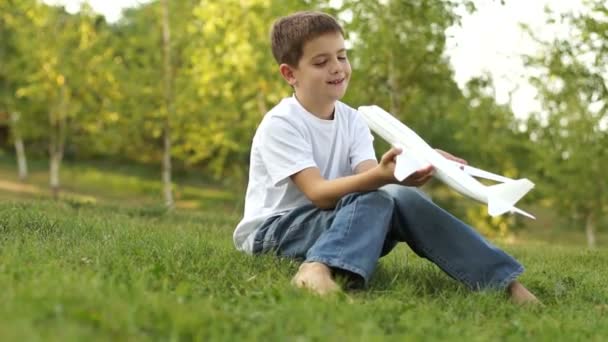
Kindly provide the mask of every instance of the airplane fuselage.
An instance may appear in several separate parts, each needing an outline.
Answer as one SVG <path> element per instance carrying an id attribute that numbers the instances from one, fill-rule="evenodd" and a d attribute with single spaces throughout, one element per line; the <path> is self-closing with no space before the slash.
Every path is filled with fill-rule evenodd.
<path id="1" fill-rule="evenodd" d="M 358 109 L 371 129 L 392 145 L 403 149 L 401 155 L 397 157 L 395 173 L 396 178 L 401 181 L 418 169 L 425 167 L 429 164 L 435 168 L 435 177 L 443 182 L 459 193 L 482 203 L 488 204 L 489 215 L 496 216 L 508 211 L 513 211 L 532 218 L 534 217 L 513 205 L 535 185 L 527 179 L 514 180 L 478 169 L 458 164 L 446 158 L 434 149 L 412 130 L 386 111 L 376 106 L 365 106 Z M 492 179 L 502 183 L 490 186 L 486 186 L 470 175 Z M 479 174 L 469 173 L 473 171 Z"/>

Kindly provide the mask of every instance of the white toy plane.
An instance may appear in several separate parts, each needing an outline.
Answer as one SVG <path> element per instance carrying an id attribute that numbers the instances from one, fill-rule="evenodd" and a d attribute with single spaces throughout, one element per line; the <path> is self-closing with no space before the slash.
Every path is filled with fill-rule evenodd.
<path id="1" fill-rule="evenodd" d="M 379 135 L 393 146 L 402 148 L 402 153 L 396 157 L 395 179 L 402 181 L 416 171 L 429 165 L 434 167 L 436 177 L 458 192 L 477 201 L 487 204 L 490 216 L 497 216 L 509 212 L 515 212 L 533 219 L 534 216 L 514 206 L 522 197 L 534 187 L 534 183 L 527 179 L 519 179 L 515 180 L 462 164 L 447 159 L 429 145 L 413 131 L 393 116 L 378 106 L 363 106 L 358 108 L 371 130 Z M 493 180 L 502 183 L 494 185 L 487 186 L 476 180 L 473 176 Z"/>

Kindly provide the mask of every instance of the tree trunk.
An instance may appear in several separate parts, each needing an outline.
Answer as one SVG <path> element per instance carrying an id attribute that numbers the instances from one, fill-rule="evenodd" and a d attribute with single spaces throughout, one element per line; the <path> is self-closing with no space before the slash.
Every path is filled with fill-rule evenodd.
<path id="1" fill-rule="evenodd" d="M 16 112 L 11 113 L 12 129 L 14 140 L 17 160 L 18 168 L 18 172 L 19 180 L 23 182 L 26 180 L 28 175 L 27 162 L 24 145 L 21 135 L 17 126 L 18 126 L 19 114 Z"/>
<path id="2" fill-rule="evenodd" d="M 67 90 L 65 84 L 61 84 L 59 104 L 56 109 L 56 112 L 51 111 L 49 115 L 50 125 L 50 137 L 49 156 L 50 160 L 49 167 L 49 183 L 51 190 L 52 196 L 55 200 L 59 198 L 60 186 L 60 167 L 64 152 L 66 127 L 67 95 Z"/>
<path id="3" fill-rule="evenodd" d="M 169 11 L 168 0 L 162 0 L 162 24 L 163 40 L 164 62 L 164 80 L 165 85 L 164 89 L 165 105 L 166 114 L 163 126 L 163 145 L 162 172 L 163 192 L 165 204 L 168 209 L 172 209 L 174 205 L 173 193 L 171 179 L 171 150 L 170 119 L 173 115 L 174 110 L 173 105 L 173 89 L 171 61 L 171 47 L 169 15 Z"/>
<path id="4" fill-rule="evenodd" d="M 59 173 L 61 159 L 60 155 L 56 152 L 51 151 L 50 158 L 50 185 L 53 199 L 58 199 L 59 195 L 60 188 Z"/>
<path id="5" fill-rule="evenodd" d="M 585 229 L 586 233 L 588 248 L 593 249 L 596 247 L 596 232 L 595 219 L 593 215 L 594 214 L 587 214 L 586 223 Z"/>
<path id="6" fill-rule="evenodd" d="M 165 202 L 165 206 L 169 209 L 172 209 L 174 206 L 174 202 L 172 190 L 171 171 L 171 154 L 170 156 L 171 144 L 168 124 L 166 122 L 164 133 L 164 142 L 163 161 L 162 170 L 163 192 Z"/>
<path id="7" fill-rule="evenodd" d="M 260 90 L 257 94 L 256 98 L 257 102 L 258 110 L 261 116 L 265 115 L 268 111 L 267 105 L 266 105 L 263 92 Z"/>
<path id="8" fill-rule="evenodd" d="M 399 87 L 398 82 L 396 77 L 397 73 L 395 71 L 394 59 L 392 53 L 389 55 L 388 68 L 388 79 L 390 102 L 390 111 L 393 116 L 399 117 L 400 106 L 399 105 L 399 97 L 398 93 Z"/>

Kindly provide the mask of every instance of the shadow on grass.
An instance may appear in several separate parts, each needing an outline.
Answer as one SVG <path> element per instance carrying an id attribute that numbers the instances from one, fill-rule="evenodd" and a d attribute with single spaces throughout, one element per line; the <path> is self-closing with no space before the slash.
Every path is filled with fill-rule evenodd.
<path id="1" fill-rule="evenodd" d="M 421 297 L 435 298 L 439 296 L 448 295 L 465 292 L 469 292 L 464 285 L 462 285 L 444 273 L 436 266 L 425 259 L 419 259 L 414 263 L 409 263 L 403 262 L 399 264 L 394 262 L 385 264 L 380 264 L 370 283 L 369 290 L 372 296 L 383 296 L 387 292 L 397 292 L 406 291 Z"/>

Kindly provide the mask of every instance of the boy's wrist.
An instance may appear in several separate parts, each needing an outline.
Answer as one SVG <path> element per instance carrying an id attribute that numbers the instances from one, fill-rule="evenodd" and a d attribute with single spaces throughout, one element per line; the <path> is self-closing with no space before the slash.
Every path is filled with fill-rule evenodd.
<path id="1" fill-rule="evenodd" d="M 375 181 L 378 185 L 378 187 L 380 187 L 389 184 L 394 183 L 394 177 L 392 174 L 388 174 L 381 164 L 379 164 L 371 170 L 372 172 L 372 176 Z"/>

